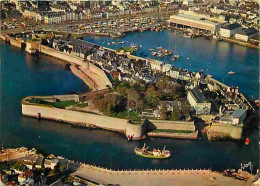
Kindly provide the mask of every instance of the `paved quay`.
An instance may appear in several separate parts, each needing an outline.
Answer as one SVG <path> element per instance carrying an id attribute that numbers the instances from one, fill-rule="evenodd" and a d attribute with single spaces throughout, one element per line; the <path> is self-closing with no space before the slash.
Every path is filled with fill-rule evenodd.
<path id="1" fill-rule="evenodd" d="M 83 164 L 71 175 L 77 176 L 96 182 L 103 184 L 117 184 L 126 186 L 131 185 L 139 186 L 144 186 L 173 185 L 183 186 L 192 185 L 199 185 L 203 186 L 214 185 L 243 186 L 252 185 L 254 177 L 251 174 L 250 178 L 246 181 L 242 181 L 229 177 L 224 176 L 218 172 L 214 172 L 210 170 L 143 170 L 129 171 L 125 170 L 117 171 Z"/>

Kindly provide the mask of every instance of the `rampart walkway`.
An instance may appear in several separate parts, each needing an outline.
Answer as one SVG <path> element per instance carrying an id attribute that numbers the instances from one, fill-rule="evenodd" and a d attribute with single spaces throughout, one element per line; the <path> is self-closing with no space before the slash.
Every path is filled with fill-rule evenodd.
<path id="1" fill-rule="evenodd" d="M 208 170 L 133 170 L 123 170 L 117 171 L 93 166 L 84 164 L 81 164 L 77 171 L 71 175 L 79 176 L 83 178 L 103 184 L 117 184 L 126 186 L 139 185 L 144 186 L 173 185 L 183 186 L 192 185 L 202 185 L 200 186 L 207 185 L 237 185 L 235 186 L 244 185 L 251 185 L 253 181 L 253 176 L 246 182 L 237 180 L 233 178 L 223 176 L 219 173 Z"/>

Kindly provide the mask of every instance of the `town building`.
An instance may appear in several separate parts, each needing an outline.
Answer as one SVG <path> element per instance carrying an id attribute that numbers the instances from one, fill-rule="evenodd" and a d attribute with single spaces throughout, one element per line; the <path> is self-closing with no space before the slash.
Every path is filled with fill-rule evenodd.
<path id="1" fill-rule="evenodd" d="M 187 99 L 190 104 L 194 109 L 195 110 L 197 115 L 201 115 L 210 114 L 211 110 L 211 104 L 205 97 L 199 88 L 196 87 L 188 91 Z"/>
<path id="2" fill-rule="evenodd" d="M 235 34 L 235 38 L 239 40 L 247 42 L 248 40 L 258 35 L 258 31 L 254 28 L 247 28 L 249 29 L 245 29 L 241 31 L 239 31 L 239 32 Z"/>
<path id="3" fill-rule="evenodd" d="M 242 31 L 242 27 L 241 25 L 237 23 L 232 23 L 234 24 L 229 24 L 224 26 L 220 28 L 220 33 L 219 31 L 220 36 L 228 38 L 232 37 L 233 35 L 241 31 Z"/>
<path id="4" fill-rule="evenodd" d="M 225 111 L 220 117 L 220 123 L 227 124 L 231 124 L 236 125 L 240 124 L 245 120 L 247 112 L 246 109 L 237 109 L 239 110 L 231 111 Z"/>

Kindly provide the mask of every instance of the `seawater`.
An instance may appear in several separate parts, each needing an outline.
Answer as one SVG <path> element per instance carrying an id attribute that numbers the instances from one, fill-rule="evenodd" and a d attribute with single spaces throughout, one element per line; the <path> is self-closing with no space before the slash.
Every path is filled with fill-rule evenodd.
<path id="1" fill-rule="evenodd" d="M 113 39 L 108 37 L 92 36 L 85 37 L 84 40 L 90 41 L 109 48 L 117 49 L 123 46 L 129 46 L 132 44 L 142 45 L 142 48 L 136 52 L 136 55 L 142 57 L 141 52 L 142 52 L 148 56 L 144 58 L 153 58 L 171 64 L 176 67 L 180 67 L 194 72 L 198 72 L 202 70 L 207 74 L 211 74 L 216 79 L 230 86 L 239 86 L 240 90 L 247 96 L 254 99 L 258 99 L 259 95 L 259 49 L 250 48 L 222 41 L 211 40 L 207 40 L 201 37 L 197 38 L 184 38 L 172 31 L 165 30 L 160 32 L 151 31 L 141 32 L 134 32 L 126 34 L 126 36 L 119 39 Z M 162 58 L 155 57 L 151 55 L 150 48 L 157 50 L 156 48 L 161 46 L 166 49 L 171 49 L 173 53 L 180 55 L 180 59 L 173 62 L 171 62 L 171 56 L 167 56 Z M 125 41 L 125 44 L 112 44 L 112 42 L 118 43 L 120 41 Z M 234 71 L 235 75 L 228 75 L 228 71 Z"/>

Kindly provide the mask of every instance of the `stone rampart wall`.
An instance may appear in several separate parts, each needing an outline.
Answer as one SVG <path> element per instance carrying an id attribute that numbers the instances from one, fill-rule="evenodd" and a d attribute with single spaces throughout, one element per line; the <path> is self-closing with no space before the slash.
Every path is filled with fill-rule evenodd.
<path id="1" fill-rule="evenodd" d="M 89 127 L 95 127 L 119 132 L 123 133 L 127 135 L 134 135 L 135 138 L 141 138 L 143 134 L 145 131 L 145 125 L 138 125 L 130 124 L 129 125 L 128 120 L 100 115 L 83 112 L 74 111 L 70 110 L 56 108 L 49 106 L 23 103 L 22 106 L 22 114 L 26 116 L 36 117 L 39 113 L 41 118 L 48 119 L 65 122 L 74 124 L 78 124 L 82 126 Z"/>
<path id="2" fill-rule="evenodd" d="M 76 56 L 74 56 L 67 54 L 63 52 L 58 51 L 49 47 L 42 45 L 40 45 L 40 49 L 39 51 L 44 54 L 57 58 L 64 61 L 78 65 L 82 65 L 84 62 L 84 60 L 83 59 Z"/>
<path id="3" fill-rule="evenodd" d="M 242 138 L 243 127 L 241 126 L 235 126 L 231 124 L 223 124 L 213 123 L 212 125 L 207 127 L 206 129 L 207 131 L 208 139 L 211 140 L 220 138 L 226 139 L 224 138 L 229 138 L 238 140 Z"/>
<path id="4" fill-rule="evenodd" d="M 10 38 L 10 44 L 13 46 L 20 48 L 22 48 L 22 41 L 24 40 L 21 39 L 17 40 L 14 38 Z"/>
<path id="5" fill-rule="evenodd" d="M 194 122 L 188 122 L 176 121 L 160 120 L 149 120 L 150 122 L 149 128 L 152 129 L 165 129 L 176 130 L 180 130 L 195 131 L 195 127 Z"/>
<path id="6" fill-rule="evenodd" d="M 112 87 L 112 83 L 111 82 L 108 78 L 104 71 L 95 65 L 91 63 L 89 63 L 89 70 L 97 74 L 102 77 L 105 82 L 105 84 L 109 86 L 110 87 Z"/>
<path id="7" fill-rule="evenodd" d="M 22 114 L 27 116 L 36 117 L 39 112 L 41 118 L 54 120 L 66 122 L 70 123 L 79 124 L 87 127 L 90 126 L 106 129 L 125 133 L 125 131 L 127 127 L 127 120 L 105 116 L 94 114 L 63 109 L 45 106 L 33 105 L 22 104 Z"/>

